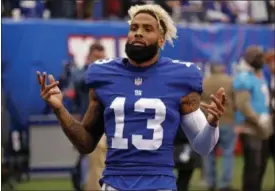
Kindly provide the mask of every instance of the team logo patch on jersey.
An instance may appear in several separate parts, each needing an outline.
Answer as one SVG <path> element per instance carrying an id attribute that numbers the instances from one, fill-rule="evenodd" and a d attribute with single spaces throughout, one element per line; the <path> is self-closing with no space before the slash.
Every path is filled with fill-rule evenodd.
<path id="1" fill-rule="evenodd" d="M 142 80 L 143 82 L 142 78 L 138 77 L 136 77 L 134 82 L 136 86 L 138 86 L 142 85 Z"/>

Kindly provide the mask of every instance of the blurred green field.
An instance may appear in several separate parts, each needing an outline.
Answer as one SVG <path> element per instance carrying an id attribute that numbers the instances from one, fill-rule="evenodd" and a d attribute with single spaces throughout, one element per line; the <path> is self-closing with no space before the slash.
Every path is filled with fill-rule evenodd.
<path id="1" fill-rule="evenodd" d="M 21 191 L 38 191 L 47 190 L 51 191 L 62 190 L 73 190 L 72 187 L 71 183 L 69 179 L 41 179 L 37 180 L 32 180 L 29 182 L 24 183 L 20 184 L 17 185 L 16 190 Z M 241 185 L 242 177 L 242 170 L 243 162 L 241 157 L 237 157 L 235 161 L 234 170 L 233 182 L 232 183 L 233 187 L 238 188 L 240 189 Z M 269 190 L 273 188 L 274 182 L 274 167 L 270 159 L 266 172 L 264 180 L 263 189 L 264 190 Z M 200 182 L 199 172 L 197 171 L 196 171 L 193 176 L 190 190 L 203 190 L 203 187 L 201 187 Z M 219 162 L 217 168 L 220 169 L 220 164 Z"/>

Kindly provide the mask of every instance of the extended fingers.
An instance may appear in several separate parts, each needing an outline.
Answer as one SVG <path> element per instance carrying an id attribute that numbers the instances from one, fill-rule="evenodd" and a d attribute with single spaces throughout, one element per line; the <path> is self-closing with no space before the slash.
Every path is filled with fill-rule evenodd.
<path id="1" fill-rule="evenodd" d="M 225 94 L 226 93 L 222 94 L 222 99 L 221 104 L 224 106 L 226 102 L 226 98 Z"/>
<path id="2" fill-rule="evenodd" d="M 55 82 L 54 76 L 50 74 L 51 75 L 48 75 L 49 82 L 51 83 Z"/>
<path id="3" fill-rule="evenodd" d="M 59 94 L 60 92 L 60 90 L 58 89 L 52 89 L 57 86 L 57 84 L 53 84 L 55 85 L 50 89 L 47 91 L 45 91 L 41 92 L 41 97 L 45 100 L 46 100 L 52 95 Z"/>
<path id="4" fill-rule="evenodd" d="M 220 116 L 224 113 L 215 106 L 211 105 L 208 105 L 210 106 L 206 109 L 209 110 L 209 109 L 217 113 L 218 115 L 219 116 Z"/>
<path id="5" fill-rule="evenodd" d="M 203 102 L 202 101 L 200 105 L 203 107 L 203 108 L 207 110 L 209 108 L 210 108 L 211 105 L 207 104 Z"/>
<path id="6" fill-rule="evenodd" d="M 210 108 L 206 110 L 208 111 L 208 113 L 212 114 L 217 121 L 222 115 L 222 113 L 216 108 Z"/>
<path id="7" fill-rule="evenodd" d="M 47 86 L 46 87 L 44 90 L 44 92 L 47 92 L 58 85 L 59 83 L 60 82 L 56 81 Z"/>
<path id="8" fill-rule="evenodd" d="M 41 85 L 42 81 L 42 77 L 40 72 L 38 70 L 37 72 L 37 79 L 39 84 Z"/>
<path id="9" fill-rule="evenodd" d="M 222 86 L 221 89 L 220 87 L 218 91 L 217 91 L 215 96 L 220 100 L 222 105 L 224 105 L 226 101 L 225 90 Z"/>
<path id="10" fill-rule="evenodd" d="M 205 103 L 201 103 L 201 105 L 204 109 L 208 111 L 208 113 L 212 114 L 216 120 L 217 119 L 218 119 L 222 116 L 223 112 L 218 109 L 216 105 L 210 105 Z"/>
<path id="11" fill-rule="evenodd" d="M 46 100 L 52 95 L 60 94 L 60 92 L 61 91 L 52 89 L 46 93 L 43 94 L 42 97 L 45 101 Z"/>
<path id="12" fill-rule="evenodd" d="M 55 81 L 53 82 L 49 85 L 45 85 L 47 86 L 43 89 L 41 89 L 41 96 L 43 99 L 47 99 L 52 95 L 60 93 L 60 90 L 59 89 L 55 89 L 59 83 L 59 81 Z"/>
<path id="13" fill-rule="evenodd" d="M 47 76 L 46 72 L 43 72 L 41 84 L 41 89 L 44 90 L 46 86 L 46 76 Z"/>
<path id="14" fill-rule="evenodd" d="M 225 95 L 225 91 L 223 87 L 221 87 L 221 89 L 220 87 L 216 93 L 216 96 L 220 99 L 221 98 L 224 93 Z"/>
<path id="15" fill-rule="evenodd" d="M 224 100 L 219 100 L 216 96 L 212 95 L 211 94 L 211 98 L 213 102 L 214 102 L 216 107 L 222 112 L 224 112 L 224 107 L 221 102 L 222 101 Z"/>

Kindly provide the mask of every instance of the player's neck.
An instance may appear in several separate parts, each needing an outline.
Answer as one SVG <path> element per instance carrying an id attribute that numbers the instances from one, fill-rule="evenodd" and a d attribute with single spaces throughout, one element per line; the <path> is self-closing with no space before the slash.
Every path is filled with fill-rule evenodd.
<path id="1" fill-rule="evenodd" d="M 133 60 L 129 58 L 129 60 L 130 64 L 131 64 L 137 67 L 148 67 L 152 65 L 157 62 L 157 61 L 159 57 L 159 56 L 157 53 L 152 59 L 142 63 L 138 63 Z"/>

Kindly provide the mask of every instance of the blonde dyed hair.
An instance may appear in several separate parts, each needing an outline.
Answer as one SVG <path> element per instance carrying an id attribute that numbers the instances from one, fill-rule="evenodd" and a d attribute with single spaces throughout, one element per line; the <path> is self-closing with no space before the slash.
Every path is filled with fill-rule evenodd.
<path id="1" fill-rule="evenodd" d="M 158 23 L 159 28 L 160 28 L 164 35 L 164 38 L 165 42 L 168 41 L 168 43 L 174 46 L 174 38 L 175 40 L 178 36 L 177 35 L 177 30 L 176 25 L 172 19 L 169 15 L 161 6 L 154 4 L 147 4 L 145 5 L 136 5 L 131 7 L 128 12 L 130 19 L 128 22 L 130 25 L 132 22 L 132 21 L 136 15 L 140 12 L 150 12 L 155 15 L 156 18 Z M 166 32 L 161 25 L 161 21 L 163 22 L 166 28 Z"/>

